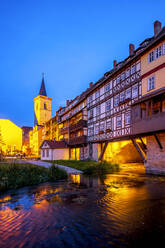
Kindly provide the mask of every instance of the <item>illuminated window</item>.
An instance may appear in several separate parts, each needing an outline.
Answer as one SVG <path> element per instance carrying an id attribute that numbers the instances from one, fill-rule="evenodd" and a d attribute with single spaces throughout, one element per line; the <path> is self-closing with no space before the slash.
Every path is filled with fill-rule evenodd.
<path id="1" fill-rule="evenodd" d="M 148 77 L 147 87 L 148 91 L 149 91 L 155 88 L 155 77 L 153 76 L 149 78 Z"/>

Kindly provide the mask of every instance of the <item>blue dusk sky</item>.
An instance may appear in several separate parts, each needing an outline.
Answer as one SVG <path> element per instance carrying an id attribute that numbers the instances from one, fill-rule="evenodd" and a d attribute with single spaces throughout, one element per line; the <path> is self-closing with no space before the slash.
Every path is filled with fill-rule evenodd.
<path id="1" fill-rule="evenodd" d="M 153 36 L 153 24 L 155 20 L 161 21 L 163 26 L 165 25 L 165 1 L 141 0 L 137 1 L 117 0 L 119 1 L 103 0 L 1 0 L 0 3 L 0 91 L 0 118 L 5 118 L 9 119 L 20 126 L 27 125 L 33 126 L 33 98 L 37 96 L 39 91 L 43 72 L 45 73 L 45 79 L 47 95 L 53 98 L 52 105 L 52 117 L 59 106 L 65 105 L 66 99 L 72 99 L 86 89 L 91 81 L 96 82 L 104 73 L 112 68 L 113 60 L 119 61 L 125 59 L 128 55 L 128 49 L 129 43 L 134 43 L 136 48 L 145 38 Z"/>

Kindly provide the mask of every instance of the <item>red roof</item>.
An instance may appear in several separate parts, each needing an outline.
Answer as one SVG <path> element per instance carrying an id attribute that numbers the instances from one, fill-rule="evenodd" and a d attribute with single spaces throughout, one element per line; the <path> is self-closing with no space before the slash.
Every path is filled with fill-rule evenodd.
<path id="1" fill-rule="evenodd" d="M 40 148 L 42 149 L 42 148 L 45 143 L 50 147 L 48 148 L 54 149 L 67 148 L 67 146 L 66 142 L 62 141 L 58 141 L 44 140 Z"/>

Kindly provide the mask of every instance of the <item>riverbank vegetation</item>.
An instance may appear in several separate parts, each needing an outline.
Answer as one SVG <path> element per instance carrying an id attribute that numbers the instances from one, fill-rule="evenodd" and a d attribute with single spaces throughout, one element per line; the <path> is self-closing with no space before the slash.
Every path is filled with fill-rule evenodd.
<path id="1" fill-rule="evenodd" d="M 58 168 L 53 165 L 49 168 L 44 168 L 46 167 L 24 163 L 26 164 L 7 163 L 4 163 L 0 164 L 0 193 L 5 191 L 9 189 L 14 189 L 22 187 L 27 186 L 43 183 L 43 182 L 54 181 L 61 179 L 66 179 L 67 177 L 67 173 L 62 169 Z"/>
<path id="2" fill-rule="evenodd" d="M 54 160 L 53 163 L 67 166 L 73 168 L 83 171 L 84 174 L 89 175 L 102 175 L 110 173 L 112 173 L 119 170 L 119 164 L 113 164 L 109 162 L 104 161 L 100 162 L 92 161 L 88 161 L 70 160 Z"/>

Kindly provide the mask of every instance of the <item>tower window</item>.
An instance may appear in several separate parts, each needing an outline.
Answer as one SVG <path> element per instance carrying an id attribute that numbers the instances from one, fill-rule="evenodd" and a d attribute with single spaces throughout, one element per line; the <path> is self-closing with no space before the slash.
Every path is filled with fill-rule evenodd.
<path id="1" fill-rule="evenodd" d="M 47 110 L 47 105 L 48 104 L 44 103 L 44 109 Z"/>

